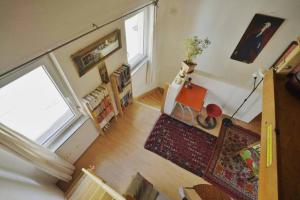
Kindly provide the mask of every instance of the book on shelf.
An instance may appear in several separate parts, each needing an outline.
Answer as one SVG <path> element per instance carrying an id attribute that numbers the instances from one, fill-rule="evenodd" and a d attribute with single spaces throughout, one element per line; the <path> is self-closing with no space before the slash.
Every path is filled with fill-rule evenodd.
<path id="1" fill-rule="evenodd" d="M 109 122 L 108 117 L 111 121 L 112 116 L 114 116 L 114 112 L 107 88 L 100 86 L 94 90 L 87 95 L 82 99 L 83 102 L 87 107 L 90 113 L 96 124 L 101 128 L 103 128 Z"/>
<path id="2" fill-rule="evenodd" d="M 121 116 L 123 115 L 123 112 L 128 105 L 133 101 L 132 93 L 132 89 L 131 74 L 130 66 L 126 65 L 123 65 L 115 71 L 113 73 L 111 76 L 113 89 L 114 95 L 118 110 Z"/>
<path id="3" fill-rule="evenodd" d="M 105 97 L 108 96 L 108 92 L 106 88 L 100 86 L 93 91 L 84 97 L 83 98 L 83 102 L 88 106 L 90 110 L 94 110 Z"/>
<path id="4" fill-rule="evenodd" d="M 112 74 L 116 77 L 117 88 L 118 86 L 118 91 L 121 93 L 126 86 L 131 83 L 131 79 L 130 74 L 131 74 L 130 70 L 130 66 L 124 65 L 121 67 Z"/>
<path id="5" fill-rule="evenodd" d="M 121 100 L 120 99 L 121 103 L 122 108 L 124 108 L 128 106 L 132 101 L 132 92 L 130 91 L 128 91 L 128 93 L 124 95 L 122 99 Z"/>

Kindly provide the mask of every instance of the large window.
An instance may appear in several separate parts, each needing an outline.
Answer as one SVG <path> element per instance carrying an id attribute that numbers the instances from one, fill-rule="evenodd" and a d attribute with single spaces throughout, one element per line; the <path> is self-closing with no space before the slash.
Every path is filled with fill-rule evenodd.
<path id="1" fill-rule="evenodd" d="M 21 72 L 13 73 L 9 76 L 1 80 L 2 86 L 0 89 L 0 123 L 1 123 L 19 133 L 40 144 L 43 144 L 52 137 L 56 136 L 65 130 L 67 126 L 71 124 L 78 116 L 75 106 L 70 101 L 70 99 L 60 86 L 59 81 L 54 79 L 51 75 L 52 70 L 48 70 L 50 64 L 43 65 L 40 63 L 36 63 L 27 68 L 25 73 Z"/>
<path id="2" fill-rule="evenodd" d="M 133 68 L 135 67 L 145 59 L 147 58 L 148 38 L 148 33 L 149 29 L 148 24 L 149 19 L 148 15 L 148 11 L 149 10 L 145 9 L 140 12 L 132 16 L 125 20 L 126 42 L 127 54 L 128 62 Z"/>

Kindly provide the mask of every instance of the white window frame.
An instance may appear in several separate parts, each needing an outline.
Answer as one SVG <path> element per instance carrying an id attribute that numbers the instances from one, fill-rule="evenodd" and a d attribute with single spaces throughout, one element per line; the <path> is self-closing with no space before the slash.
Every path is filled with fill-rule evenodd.
<path id="1" fill-rule="evenodd" d="M 144 12 L 144 22 L 143 27 L 144 31 L 143 50 L 144 54 L 135 56 L 133 59 L 129 60 L 128 59 L 128 55 L 126 55 L 127 61 L 130 66 L 132 71 L 136 69 L 136 68 L 147 60 L 148 60 L 149 52 L 149 43 L 150 19 L 150 12 L 149 7 L 145 7 L 147 8 L 142 9 L 127 16 L 124 20 L 124 24 L 125 40 L 126 52 L 127 52 L 126 33 L 125 21 L 130 18 L 142 12 Z"/>
<path id="2" fill-rule="evenodd" d="M 78 110 L 78 106 L 74 97 L 59 72 L 55 65 L 48 56 L 45 56 L 32 62 L 8 73 L 3 76 L 0 76 L 0 88 L 6 85 L 28 73 L 37 68 L 42 66 L 50 79 L 62 97 L 74 114 L 74 117 L 69 120 L 61 127 L 53 133 L 43 135 L 35 142 L 39 144 L 47 147 L 51 145 L 55 141 L 63 135 L 76 121 L 84 115 Z"/>

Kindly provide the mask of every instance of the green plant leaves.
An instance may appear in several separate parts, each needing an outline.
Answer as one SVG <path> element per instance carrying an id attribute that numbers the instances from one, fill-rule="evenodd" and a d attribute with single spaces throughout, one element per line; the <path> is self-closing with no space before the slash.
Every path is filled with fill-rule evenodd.
<path id="1" fill-rule="evenodd" d="M 187 53 L 187 60 L 185 60 L 189 63 L 192 63 L 194 58 L 195 58 L 199 55 L 201 55 L 204 49 L 208 47 L 211 43 L 209 39 L 207 38 L 206 38 L 203 40 L 198 38 L 198 36 L 192 36 L 194 37 L 187 38 L 185 42 L 186 49 Z"/>

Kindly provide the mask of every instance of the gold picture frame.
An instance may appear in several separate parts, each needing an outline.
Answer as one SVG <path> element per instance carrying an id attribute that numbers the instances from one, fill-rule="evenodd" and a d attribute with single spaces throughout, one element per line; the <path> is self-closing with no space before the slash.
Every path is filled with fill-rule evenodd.
<path id="1" fill-rule="evenodd" d="M 121 43 L 120 30 L 118 29 L 96 41 L 84 48 L 71 55 L 72 60 L 73 60 L 80 77 L 82 76 L 95 66 L 101 61 L 102 61 L 113 53 L 118 50 L 122 47 Z"/>

